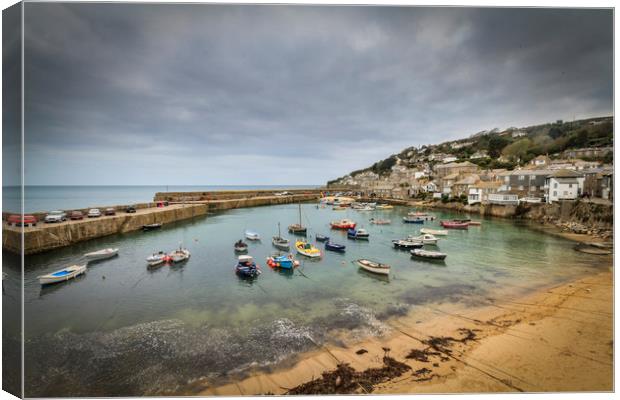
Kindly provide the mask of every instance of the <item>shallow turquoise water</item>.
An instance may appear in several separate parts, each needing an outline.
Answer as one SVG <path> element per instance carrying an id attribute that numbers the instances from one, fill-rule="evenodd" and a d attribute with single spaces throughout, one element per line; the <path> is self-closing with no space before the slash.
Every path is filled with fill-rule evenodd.
<path id="1" fill-rule="evenodd" d="M 347 329 L 352 338 L 383 334 L 390 329 L 385 321 L 432 302 L 483 304 L 490 295 L 500 299 L 569 279 L 601 267 L 595 257 L 573 251 L 571 242 L 528 229 L 509 220 L 485 219 L 481 227 L 472 227 L 467 231 L 452 230 L 437 246 L 449 256 L 444 264 L 413 260 L 406 251 L 394 250 L 390 240 L 418 232 L 422 226 L 438 227 L 438 221 L 421 225 L 401 223 L 408 208 L 371 212 L 339 211 L 303 204 L 303 217 L 313 242 L 315 233 L 328 234 L 335 242 L 347 245 L 346 254 L 326 252 L 320 261 L 302 259 L 302 266 L 290 275 L 266 268 L 264 259 L 274 251 L 270 237 L 277 233 L 278 221 L 285 227 L 298 219 L 298 205 L 288 205 L 240 209 L 169 225 L 160 231 L 138 232 L 108 237 L 27 258 L 25 290 L 26 334 L 26 387 L 28 396 L 71 395 L 127 395 L 154 394 L 182 388 L 197 377 L 223 378 L 256 365 L 270 366 L 331 339 L 334 329 Z M 90 265 L 87 275 L 74 281 L 42 289 L 35 277 L 78 261 L 83 253 L 106 247 L 120 247 L 119 257 Z M 241 280 L 232 273 L 236 258 L 232 243 L 241 238 L 246 228 L 261 233 L 262 243 L 250 243 L 250 252 L 262 266 L 263 274 L 254 281 Z M 173 250 L 181 241 L 193 254 L 187 264 L 148 271 L 144 259 L 155 250 Z M 369 242 L 347 240 L 345 232 L 329 230 L 329 220 L 351 217 L 370 232 Z M 360 271 L 350 261 L 361 257 L 379 260 L 393 266 L 389 280 Z M 392 218 L 392 225 L 377 226 L 367 223 L 370 217 Z M 443 219 L 450 214 L 434 213 Z"/>

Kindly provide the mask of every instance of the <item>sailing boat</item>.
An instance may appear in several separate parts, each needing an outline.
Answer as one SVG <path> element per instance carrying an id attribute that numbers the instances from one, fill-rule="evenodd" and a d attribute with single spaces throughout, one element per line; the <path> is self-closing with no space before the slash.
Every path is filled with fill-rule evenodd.
<path id="1" fill-rule="evenodd" d="M 307 231 L 306 227 L 302 226 L 301 209 L 301 203 L 299 203 L 299 223 L 297 224 L 293 224 L 288 226 L 289 233 L 297 234 L 302 235 L 306 235 Z"/>
<path id="2" fill-rule="evenodd" d="M 272 238 L 272 242 L 273 246 L 279 249 L 284 250 L 289 250 L 290 248 L 290 244 L 289 240 L 282 237 L 281 238 L 280 227 L 280 223 L 278 223 L 278 236 L 273 236 Z"/>

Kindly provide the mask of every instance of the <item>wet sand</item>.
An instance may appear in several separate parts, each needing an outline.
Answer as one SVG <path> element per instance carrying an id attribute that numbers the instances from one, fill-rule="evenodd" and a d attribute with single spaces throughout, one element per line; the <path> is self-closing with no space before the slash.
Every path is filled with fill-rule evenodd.
<path id="1" fill-rule="evenodd" d="M 353 389 L 340 390 L 343 378 L 338 377 L 328 392 L 347 393 L 439 393 L 585 391 L 613 391 L 613 289 L 612 257 L 601 257 L 602 271 L 558 286 L 545 288 L 524 297 L 500 301 L 488 298 L 485 306 L 471 307 L 442 304 L 425 304 L 408 316 L 388 321 L 392 331 L 389 335 L 339 347 L 330 345 L 304 355 L 292 366 L 281 366 L 270 372 L 257 371 L 251 376 L 225 385 L 204 387 L 205 382 L 198 384 L 204 389 L 190 394 L 221 395 L 286 394 L 290 389 L 321 377 L 322 373 L 334 370 L 340 363 L 347 363 L 358 372 L 383 366 L 386 355 L 409 366 L 411 370 L 368 386 L 365 382 L 350 385 Z"/>

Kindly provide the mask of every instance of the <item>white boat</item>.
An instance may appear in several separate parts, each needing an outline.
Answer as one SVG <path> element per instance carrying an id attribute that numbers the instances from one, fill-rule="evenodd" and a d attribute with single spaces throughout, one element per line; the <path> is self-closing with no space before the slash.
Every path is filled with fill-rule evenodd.
<path id="1" fill-rule="evenodd" d="M 251 231 L 247 231 L 246 229 L 245 233 L 245 237 L 249 240 L 253 240 L 255 241 L 260 240 L 260 236 L 258 233 Z"/>
<path id="2" fill-rule="evenodd" d="M 85 263 L 85 265 L 73 265 L 46 275 L 37 276 L 41 285 L 51 284 L 66 281 L 74 278 L 86 272 L 87 267 Z"/>
<path id="3" fill-rule="evenodd" d="M 411 252 L 412 256 L 428 259 L 435 260 L 444 260 L 447 256 L 447 254 L 435 251 L 431 251 L 419 249 L 412 249 Z"/>
<path id="4" fill-rule="evenodd" d="M 179 247 L 181 248 L 177 249 L 167 255 L 170 257 L 170 261 L 177 263 L 189 259 L 191 254 L 190 254 L 189 250 Z"/>
<path id="5" fill-rule="evenodd" d="M 155 266 L 159 265 L 165 262 L 168 257 L 168 256 L 165 252 L 161 251 L 153 254 L 146 259 L 148 266 L 152 267 Z"/>
<path id="6" fill-rule="evenodd" d="M 359 259 L 355 261 L 358 266 L 366 271 L 378 274 L 385 275 L 389 275 L 391 267 L 389 265 L 380 263 L 365 259 Z"/>
<path id="7" fill-rule="evenodd" d="M 365 206 L 361 208 L 355 209 L 358 211 L 374 211 L 375 209 L 375 208 L 368 205 Z"/>
<path id="8" fill-rule="evenodd" d="M 102 260 L 116 256 L 118 253 L 119 248 L 106 248 L 108 249 L 104 249 L 97 251 L 84 254 L 84 256 L 88 262 L 89 261 Z"/>
<path id="9" fill-rule="evenodd" d="M 447 236 L 448 234 L 448 230 L 439 230 L 427 228 L 422 228 L 421 230 L 420 228 L 420 233 L 425 234 L 430 234 L 436 236 Z"/>
<path id="10" fill-rule="evenodd" d="M 426 245 L 436 245 L 439 240 L 439 239 L 434 236 L 430 234 L 425 234 L 418 236 L 414 236 L 410 235 L 406 238 L 410 241 L 422 243 Z"/>

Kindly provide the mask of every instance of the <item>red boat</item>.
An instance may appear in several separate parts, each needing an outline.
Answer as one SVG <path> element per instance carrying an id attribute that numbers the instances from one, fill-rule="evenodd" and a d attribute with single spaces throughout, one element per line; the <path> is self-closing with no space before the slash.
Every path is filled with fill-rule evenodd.
<path id="1" fill-rule="evenodd" d="M 468 229 L 469 224 L 468 222 L 452 221 L 441 221 L 440 224 L 442 227 L 450 229 Z"/>
<path id="2" fill-rule="evenodd" d="M 341 219 L 343 220 L 335 221 L 331 221 L 330 225 L 332 229 L 340 229 L 344 230 L 353 229 L 356 227 L 356 222 L 346 219 Z"/>

